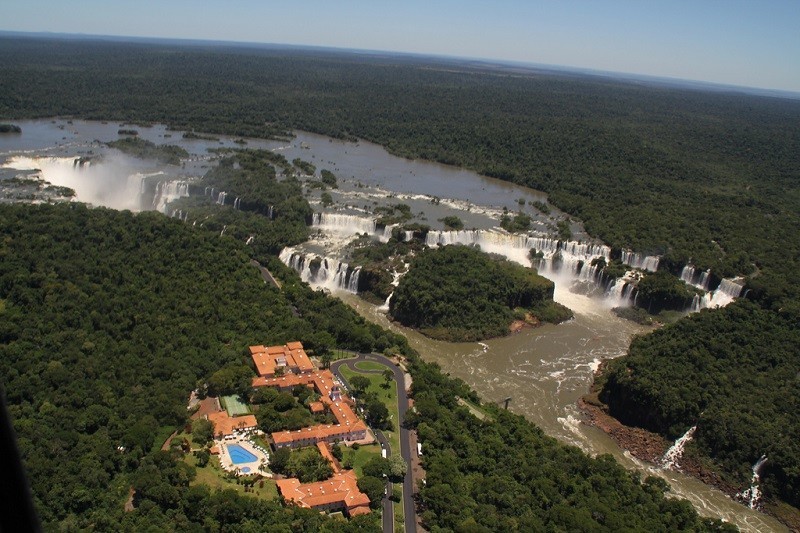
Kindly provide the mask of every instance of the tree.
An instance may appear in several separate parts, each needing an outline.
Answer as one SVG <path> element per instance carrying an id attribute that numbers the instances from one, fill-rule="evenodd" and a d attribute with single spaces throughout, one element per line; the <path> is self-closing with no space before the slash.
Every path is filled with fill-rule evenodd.
<path id="1" fill-rule="evenodd" d="M 192 422 L 192 437 L 194 442 L 202 446 L 203 446 L 213 439 L 213 424 L 209 420 L 202 418 L 203 419 L 198 419 Z"/>
<path id="2" fill-rule="evenodd" d="M 399 453 L 394 453 L 388 459 L 388 474 L 390 479 L 395 482 L 402 481 L 407 471 L 407 465 Z"/>
<path id="3" fill-rule="evenodd" d="M 387 459 L 376 455 L 367 461 L 362 468 L 362 471 L 365 476 L 372 476 L 377 478 L 381 478 L 389 475 L 389 463 Z"/>
<path id="4" fill-rule="evenodd" d="M 297 477 L 302 483 L 306 483 L 325 480 L 331 476 L 333 472 L 331 465 L 319 452 L 316 448 L 307 448 L 293 451 L 286 465 L 285 473 L 290 476 Z"/>
<path id="5" fill-rule="evenodd" d="M 289 460 L 291 456 L 291 452 L 288 448 L 284 447 L 276 450 L 270 455 L 269 466 L 272 471 L 276 473 L 283 474 L 285 471 Z"/>
<path id="6" fill-rule="evenodd" d="M 196 451 L 194 455 L 195 455 L 196 459 L 196 466 L 201 467 L 205 467 L 208 463 L 210 459 L 210 453 L 205 449 L 201 449 L 203 450 Z"/>
<path id="7" fill-rule="evenodd" d="M 367 495 L 370 501 L 370 506 L 372 509 L 376 509 L 380 508 L 381 502 L 385 492 L 385 483 L 382 479 L 367 475 L 365 475 L 358 479 L 357 484 L 360 491 Z"/>
<path id="8" fill-rule="evenodd" d="M 333 354 L 329 351 L 328 351 L 321 356 L 321 361 L 323 369 L 325 369 L 330 368 L 331 363 L 333 359 Z"/>
<path id="9" fill-rule="evenodd" d="M 248 398 L 252 387 L 253 372 L 249 366 L 243 365 L 236 365 L 223 368 L 214 372 L 208 380 L 209 392 L 210 395 L 227 395 L 236 394 L 240 395 L 244 398 Z"/>
<path id="10" fill-rule="evenodd" d="M 391 369 L 387 369 L 383 371 L 384 384 L 383 387 L 388 389 L 391 382 L 394 378 L 394 374 Z"/>
<path id="11" fill-rule="evenodd" d="M 356 393 L 360 395 L 370 386 L 370 381 L 366 376 L 356 375 L 349 379 L 350 384 Z"/>
<path id="12" fill-rule="evenodd" d="M 389 411 L 382 401 L 371 401 L 367 406 L 367 413 L 366 418 L 368 423 L 374 427 L 381 429 L 389 429 L 391 422 L 389 419 Z"/>

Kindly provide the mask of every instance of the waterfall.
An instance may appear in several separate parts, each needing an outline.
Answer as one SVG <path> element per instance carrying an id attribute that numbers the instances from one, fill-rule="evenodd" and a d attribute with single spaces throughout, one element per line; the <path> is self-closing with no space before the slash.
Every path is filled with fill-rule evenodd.
<path id="1" fill-rule="evenodd" d="M 225 205 L 226 194 L 227 193 L 223 191 L 219 193 L 216 204 Z"/>
<path id="2" fill-rule="evenodd" d="M 729 279 L 723 279 L 715 290 L 708 292 L 701 296 L 696 294 L 691 305 L 690 312 L 696 312 L 706 308 L 714 308 L 723 307 L 729 304 L 741 295 L 743 288 L 741 280 Z"/>
<path id="3" fill-rule="evenodd" d="M 627 250 L 622 250 L 621 262 L 634 268 L 653 272 L 657 271 L 660 259 L 658 256 L 647 256 Z"/>
<path id="4" fill-rule="evenodd" d="M 245 243 L 246 245 L 250 245 L 254 240 L 255 236 L 251 235 L 252 236 L 249 236 Z"/>
<path id="5" fill-rule="evenodd" d="M 395 271 L 392 273 L 393 277 L 391 284 L 393 287 L 397 287 L 399 285 L 399 281 L 402 276 L 407 273 L 410 265 L 407 262 L 404 266 L 404 271 L 402 272 Z M 383 305 L 378 308 L 379 311 L 388 312 L 389 308 L 390 301 L 395 291 L 392 291 L 385 300 Z"/>
<path id="6" fill-rule="evenodd" d="M 710 290 L 708 286 L 710 279 L 711 270 L 700 271 L 691 265 L 687 264 L 681 271 L 681 278 L 684 282 L 697 288 L 706 291 Z"/>
<path id="7" fill-rule="evenodd" d="M 393 225 L 388 225 L 384 227 L 382 232 L 379 232 L 378 239 L 380 242 L 385 243 L 391 239 L 394 228 L 398 228 L 399 224 L 391 224 Z"/>
<path id="8" fill-rule="evenodd" d="M 237 210 L 240 209 L 240 198 L 238 197 L 236 197 L 234 201 L 233 207 Z"/>
<path id="9" fill-rule="evenodd" d="M 172 202 L 180 198 L 189 197 L 189 183 L 186 181 L 161 181 L 156 184 L 152 204 L 153 209 L 165 214 L 167 213 L 167 206 Z"/>
<path id="10" fill-rule="evenodd" d="M 567 283 L 581 282 L 598 285 L 602 282 L 600 266 L 591 264 L 593 260 L 602 258 L 606 263 L 610 262 L 610 249 L 607 245 L 574 241 L 563 241 L 548 237 L 513 234 L 498 230 L 471 230 L 443 231 L 431 230 L 426 237 L 426 244 L 430 246 L 455 244 L 474 245 L 480 246 L 482 251 L 501 255 L 524 266 L 529 266 L 533 263 L 540 274 L 552 280 L 558 278 Z M 635 285 L 632 279 L 627 278 L 610 283 L 603 291 L 605 296 L 615 305 L 630 305 L 635 294 Z M 532 260 L 531 251 L 540 254 L 541 258 Z"/>
<path id="11" fill-rule="evenodd" d="M 227 228 L 227 225 L 224 225 L 222 230 L 220 234 L 220 236 L 221 238 L 224 234 Z"/>
<path id="12" fill-rule="evenodd" d="M 270 205 L 268 211 L 268 217 L 269 219 L 273 219 L 273 212 L 274 206 Z"/>
<path id="13" fill-rule="evenodd" d="M 756 509 L 760 507 L 761 493 L 759 486 L 760 478 L 760 470 L 767 461 L 766 455 L 762 455 L 758 461 L 753 466 L 752 470 L 751 487 L 736 495 L 742 500 L 752 509 Z"/>
<path id="14" fill-rule="evenodd" d="M 351 215 L 335 213 L 314 213 L 311 226 L 328 231 L 353 235 L 358 234 L 367 233 L 371 235 L 376 232 L 376 221 L 373 219 Z"/>
<path id="15" fill-rule="evenodd" d="M 358 285 L 361 267 L 351 267 L 346 263 L 333 258 L 302 253 L 292 248 L 284 248 L 279 255 L 280 260 L 285 264 L 300 274 L 301 280 L 315 287 L 332 290 L 342 290 L 356 294 L 358 290 Z"/>
<path id="16" fill-rule="evenodd" d="M 407 242 L 411 241 L 413 238 L 414 232 L 411 230 L 408 230 L 404 231 L 404 241 Z"/>
<path id="17" fill-rule="evenodd" d="M 593 258 L 602 257 L 610 262 L 610 248 L 605 245 L 572 241 L 561 241 L 547 237 L 537 237 L 508 233 L 497 230 L 473 230 L 441 231 L 431 230 L 426 237 L 427 246 L 459 244 L 480 246 L 482 251 L 501 255 L 524 266 L 530 266 L 531 262 L 529 253 L 531 249 L 543 254 L 540 270 L 551 271 L 564 270 L 566 266 L 569 271 L 578 274 L 583 264 L 590 263 Z"/>
<path id="18" fill-rule="evenodd" d="M 673 445 L 667 450 L 661 460 L 662 467 L 666 469 L 673 469 L 678 466 L 678 462 L 682 457 L 686 444 L 692 439 L 693 435 L 697 428 L 696 425 L 689 428 L 684 435 L 677 439 Z"/>

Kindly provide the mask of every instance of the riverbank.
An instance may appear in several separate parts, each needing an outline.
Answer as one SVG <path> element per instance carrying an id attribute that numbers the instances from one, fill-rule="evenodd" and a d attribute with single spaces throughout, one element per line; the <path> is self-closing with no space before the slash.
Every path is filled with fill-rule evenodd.
<path id="1" fill-rule="evenodd" d="M 598 397 L 601 386 L 596 379 L 603 374 L 607 361 L 603 361 L 598 367 L 589 393 L 581 397 L 577 403 L 579 409 L 586 417 L 584 423 L 597 428 L 605 433 L 623 450 L 629 453 L 635 458 L 661 468 L 663 457 L 673 443 L 658 434 L 637 427 L 627 426 L 609 414 L 607 406 Z M 685 453 L 676 462 L 672 469 L 694 478 L 721 491 L 733 500 L 739 501 L 740 488 L 727 481 L 695 457 Z M 786 504 L 764 501 L 761 508 L 762 512 L 777 519 L 794 532 L 800 532 L 800 512 Z"/>

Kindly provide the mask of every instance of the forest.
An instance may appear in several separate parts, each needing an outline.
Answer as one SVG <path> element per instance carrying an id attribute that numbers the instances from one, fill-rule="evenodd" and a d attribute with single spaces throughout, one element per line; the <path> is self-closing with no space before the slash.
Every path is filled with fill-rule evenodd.
<path id="1" fill-rule="evenodd" d="M 426 528 L 433 533 L 448 531 L 608 531 L 737 531 L 733 526 L 708 519 L 700 519 L 688 502 L 665 496 L 668 487 L 662 479 L 655 477 L 641 479 L 639 473 L 625 470 L 609 454 L 591 458 L 576 448 L 559 443 L 519 416 L 487 403 L 481 407 L 490 415 L 482 422 L 456 401 L 457 397 L 478 401 L 464 383 L 444 375 L 437 365 L 424 362 L 415 356 L 412 369 L 415 412 L 407 418 L 408 424 L 416 429 L 425 451 L 422 459 L 427 481 L 421 492 L 422 519 Z"/>
<path id="2" fill-rule="evenodd" d="M 250 531 L 269 525 L 270 531 L 375 531 L 377 526 L 368 516 L 346 522 L 326 519 L 318 513 L 189 484 L 195 471 L 171 452 L 158 449 L 165 436 L 185 422 L 188 392 L 224 368 L 236 369 L 247 362 L 247 346 L 257 343 L 279 344 L 300 337 L 315 354 L 335 346 L 357 350 L 401 352 L 410 358 L 418 414 L 408 422 L 418 429 L 426 447 L 427 486 L 422 493 L 424 519 L 431 531 L 456 530 L 529 530 L 586 528 L 610 532 L 622 524 L 659 531 L 729 531 L 731 527 L 699 518 L 688 502 L 663 497 L 666 486 L 653 479 L 642 481 L 609 458 L 593 459 L 544 435 L 523 418 L 495 409 L 496 423 L 481 423 L 456 404 L 456 395 L 479 401 L 463 383 L 444 376 L 436 366 L 424 363 L 408 347 L 404 338 L 367 323 L 345 304 L 307 286 L 276 259 L 268 263 L 284 283 L 282 292 L 264 283 L 249 262 L 251 250 L 237 240 L 154 213 L 134 214 L 73 204 L 52 206 L 0 206 L 0 224 L 4 235 L 0 276 L 2 358 L 0 368 L 24 463 L 32 484 L 36 506 L 46 529 Z M 122 511 L 131 486 L 135 489 L 135 511 Z M 278 398 L 262 398 L 276 406 Z"/>
<path id="3" fill-rule="evenodd" d="M 187 530 L 212 527 L 232 518 L 219 506 L 233 504 L 237 523 L 268 518 L 276 525 L 298 521 L 302 530 L 313 531 L 324 527 L 318 515 L 244 500 L 234 494 L 215 494 L 187 486 L 193 473 L 158 449 L 170 432 L 184 423 L 189 392 L 221 369 L 249 364 L 248 345 L 279 344 L 301 338 L 309 349 L 321 352 L 336 346 L 365 351 L 407 350 L 405 339 L 366 322 L 344 305 L 311 290 L 275 259 L 269 266 L 287 278 L 283 293 L 263 283 L 257 270 L 249 264 L 251 248 L 207 228 L 195 228 L 157 213 L 130 213 L 66 203 L 56 206 L 1 206 L 0 213 L 3 241 L 0 251 L 0 300 L 2 304 L 0 373 L 40 518 L 46 528 L 86 528 L 92 523 L 96 529 L 138 531 L 152 527 Z M 136 512 L 122 513 L 130 485 L 137 489 Z"/>
<path id="4" fill-rule="evenodd" d="M 553 301 L 554 284 L 534 271 L 504 260 L 493 258 L 470 246 L 446 246 L 425 250 L 412 260 L 408 273 L 402 277 L 390 301 L 389 313 L 394 319 L 407 326 L 416 328 L 430 337 L 451 341 L 468 342 L 509 334 L 511 323 L 515 320 L 537 323 L 539 319 L 559 323 L 572 317 L 571 311 Z"/>
<path id="5" fill-rule="evenodd" d="M 768 459 L 761 471 L 762 489 L 768 498 L 782 500 L 800 507 L 800 341 L 800 327 L 797 322 L 761 309 L 749 302 L 741 301 L 715 312 L 703 311 L 633 341 L 627 356 L 611 361 L 602 380 L 601 400 L 607 403 L 612 415 L 627 424 L 643 427 L 674 440 L 693 426 L 697 426 L 690 450 L 702 457 L 713 457 L 712 467 L 737 487 L 748 488 L 751 481 L 752 467 L 764 454 Z"/>
<path id="6" fill-rule="evenodd" d="M 63 116 L 142 123 L 164 122 L 170 127 L 237 136 L 284 137 L 296 128 L 343 138 L 363 138 L 383 145 L 396 154 L 458 165 L 547 192 L 549 202 L 583 221 L 588 233 L 612 246 L 665 256 L 664 264 L 681 266 L 690 260 L 699 268 L 711 268 L 721 277 L 758 273 L 750 282 L 750 296 L 773 308 L 797 306 L 796 259 L 800 251 L 800 193 L 796 182 L 800 169 L 800 101 L 636 84 L 608 78 L 541 71 L 503 71 L 452 60 L 396 57 L 364 57 L 343 53 L 245 47 L 221 47 L 47 39 L 1 38 L 0 51 L 0 119 Z"/>
<path id="7" fill-rule="evenodd" d="M 175 128 L 241 136 L 284 138 L 297 128 L 343 138 L 363 138 L 380 143 L 396 154 L 455 164 L 547 192 L 548 202 L 581 219 L 589 233 L 615 247 L 663 255 L 662 267 L 674 273 L 689 261 L 720 276 L 748 275 L 745 296 L 756 304 L 705 312 L 658 332 L 673 350 L 633 347 L 630 356 L 616 362 L 620 367 L 643 356 L 675 394 L 654 394 L 651 375 L 642 370 L 608 388 L 607 402 L 626 403 L 625 393 L 641 399 L 651 412 L 627 419 L 671 437 L 697 420 L 668 374 L 681 375 L 686 391 L 702 391 L 705 423 L 699 426 L 695 451 L 740 480 L 758 452 L 743 443 L 770 444 L 747 428 L 762 428 L 777 441 L 798 433 L 795 419 L 758 403 L 786 427 L 763 428 L 751 409 L 727 407 L 730 386 L 705 386 L 733 379 L 734 390 L 752 380 L 752 398 L 791 389 L 792 380 L 774 381 L 772 359 L 796 361 L 796 354 L 784 345 L 800 319 L 800 285 L 797 280 L 800 245 L 800 102 L 728 92 L 708 92 L 541 71 L 508 72 L 456 61 L 356 56 L 332 52 L 0 37 L 0 120 L 62 116 L 143 124 L 161 122 Z M 305 287 L 270 254 L 308 235 L 299 218 L 311 212 L 303 199 L 288 193 L 283 215 L 271 220 L 259 214 L 281 203 L 262 190 L 248 191 L 246 179 L 223 168 L 207 182 L 242 197 L 249 210 L 219 209 L 206 200 L 195 207 L 206 219 L 196 233 L 187 233 L 178 222 L 76 207 L 67 212 L 2 207 L 4 234 L 2 273 L 3 355 L 0 367 L 44 522 L 79 528 L 113 515 L 130 530 L 146 528 L 146 520 L 202 522 L 210 517 L 188 511 L 192 497 L 183 488 L 169 504 L 152 498 L 153 514 L 113 514 L 136 468 L 151 457 L 142 451 L 153 443 L 127 438 L 136 460 L 107 451 L 129 433 L 153 436 L 153 429 L 175 423 L 188 391 L 217 364 L 240 364 L 239 345 L 303 338 L 315 349 L 336 344 L 361 349 L 407 348 L 404 341 L 355 317 L 345 306 Z M 790 446 L 777 453 L 767 483 L 769 494 L 796 502 L 798 453 Z M 232 262 L 231 254 L 242 259 L 254 257 L 289 281 L 278 295 L 250 280 L 245 263 Z M 51 227 L 63 223 L 68 235 L 96 232 L 98 247 L 78 241 L 73 251 Z M 732 347 L 750 373 L 728 376 L 726 346 Z M 652 278 L 652 289 L 671 298 L 685 298 L 661 278 Z M 256 315 L 263 310 L 270 320 L 263 324 L 235 306 L 242 297 Z M 258 234 L 247 250 L 219 237 L 222 231 L 240 240 Z M 285 163 L 274 161 L 255 172 L 261 180 Z M 55 436 L 46 443 L 36 440 L 42 424 Z M 158 248 L 160 238 L 172 238 L 176 253 Z M 686 359 L 695 347 L 705 353 L 699 360 Z M 70 462 L 76 449 L 88 466 Z M 147 255 L 128 263 L 122 254 Z M 432 505 L 432 524 L 443 512 Z M 738 335 L 733 322 L 754 335 Z M 174 472 L 166 483 L 182 486 Z M 89 265 L 74 250 L 95 259 Z M 80 477 L 84 467 L 98 477 Z M 258 304 L 247 293 L 260 290 Z M 57 321 L 51 331 L 42 317 Z M 439 488 L 442 501 L 452 495 Z M 65 482 L 52 485 L 51 474 Z"/>

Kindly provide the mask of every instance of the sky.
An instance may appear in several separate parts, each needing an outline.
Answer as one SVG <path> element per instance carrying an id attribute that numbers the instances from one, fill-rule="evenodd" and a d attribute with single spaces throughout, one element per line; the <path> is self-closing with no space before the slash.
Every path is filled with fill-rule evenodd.
<path id="1" fill-rule="evenodd" d="M 0 5 L 0 30 L 230 41 L 324 46 L 513 61 L 800 92 L 800 0 L 534 0 L 522 1 L 500 0 L 407 0 L 387 2 L 380 0 L 214 0 L 82 0 L 78 2 L 59 0 L 1 0 Z"/>

